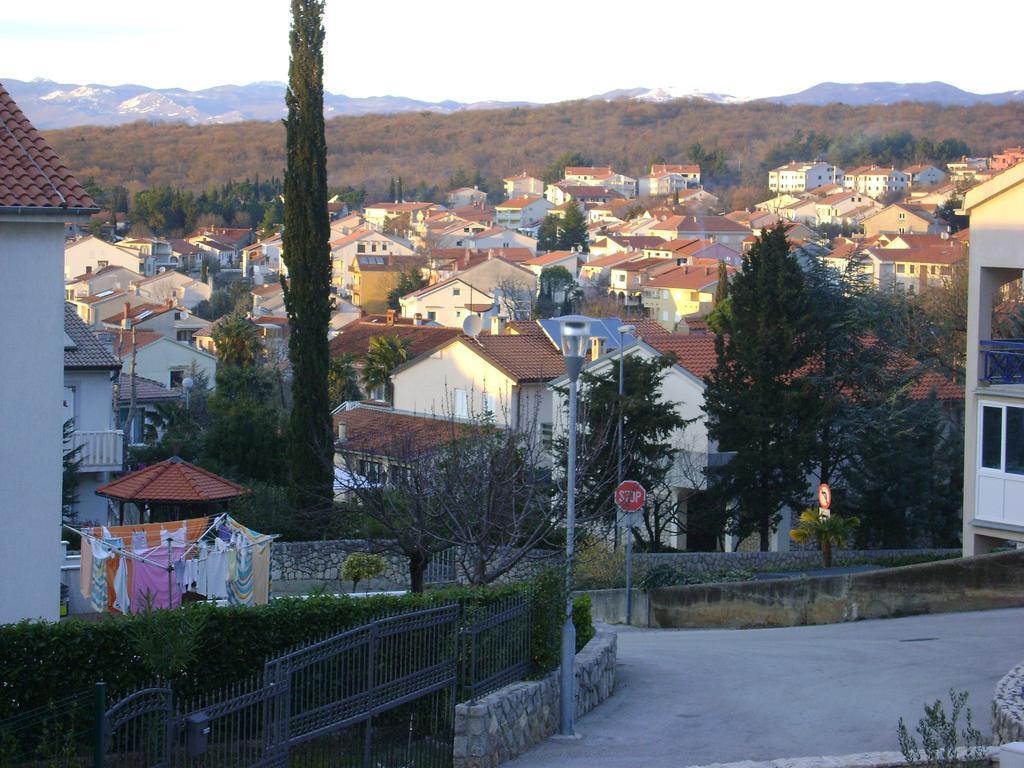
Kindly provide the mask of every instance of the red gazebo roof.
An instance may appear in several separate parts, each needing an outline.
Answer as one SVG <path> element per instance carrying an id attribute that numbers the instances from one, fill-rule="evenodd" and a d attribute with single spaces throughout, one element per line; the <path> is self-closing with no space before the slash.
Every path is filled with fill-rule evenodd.
<path id="1" fill-rule="evenodd" d="M 140 502 L 194 504 L 210 503 L 230 500 L 247 492 L 246 488 L 175 456 L 166 460 L 129 474 L 102 486 L 95 491 L 99 495 L 125 502 Z"/>

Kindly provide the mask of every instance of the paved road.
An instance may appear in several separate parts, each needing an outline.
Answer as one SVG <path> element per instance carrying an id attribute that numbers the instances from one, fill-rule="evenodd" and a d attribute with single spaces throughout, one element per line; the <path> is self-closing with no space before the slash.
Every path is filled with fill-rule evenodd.
<path id="1" fill-rule="evenodd" d="M 574 742 L 548 741 L 509 764 L 515 768 L 582 768 L 590 766 L 664 768 L 752 759 L 756 760 L 898 749 L 895 730 L 900 715 L 915 725 L 925 704 L 945 695 L 950 687 L 968 691 L 977 726 L 988 733 L 992 693 L 999 678 L 1024 658 L 1024 608 L 792 628 L 755 630 L 669 630 L 619 629 L 618 682 L 615 695 L 577 723 L 582 739 Z"/>

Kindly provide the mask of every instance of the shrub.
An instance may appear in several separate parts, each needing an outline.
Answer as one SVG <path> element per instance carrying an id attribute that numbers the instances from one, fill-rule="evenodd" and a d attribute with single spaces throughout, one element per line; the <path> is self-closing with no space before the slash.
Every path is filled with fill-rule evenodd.
<path id="1" fill-rule="evenodd" d="M 604 541 L 582 545 L 574 560 L 574 580 L 576 589 L 623 588 L 625 576 L 624 548 L 613 549 Z"/>
<path id="2" fill-rule="evenodd" d="M 262 671 L 263 663 L 296 647 L 388 615 L 450 603 L 485 608 L 516 595 L 528 594 L 531 601 L 531 655 L 537 672 L 544 673 L 558 666 L 561 625 L 565 615 L 564 584 L 560 572 L 553 569 L 531 582 L 503 586 L 446 588 L 421 594 L 371 596 L 363 598 L 319 596 L 273 600 L 269 605 L 250 607 L 216 607 L 202 602 L 172 611 L 157 611 L 131 616 L 107 616 L 98 621 L 71 620 L 60 623 L 20 623 L 0 626 L 0 719 L 89 688 L 98 681 L 106 681 L 111 701 L 150 683 L 159 675 L 169 682 L 178 696 L 188 697 L 216 690 Z M 578 638 L 590 638 L 589 611 L 581 607 L 575 614 Z M 167 632 L 177 633 L 173 646 L 162 651 L 159 638 Z"/>
<path id="3" fill-rule="evenodd" d="M 382 555 L 374 553 L 353 552 L 346 557 L 342 565 L 341 574 L 342 578 L 353 581 L 353 592 L 355 592 L 359 581 L 366 581 L 380 576 L 385 570 L 387 563 Z"/>
<path id="4" fill-rule="evenodd" d="M 931 705 L 925 705 L 925 714 L 920 720 L 915 730 L 921 736 L 921 746 L 910 733 L 904 721 L 900 718 L 897 731 L 901 752 L 909 766 L 946 766 L 951 768 L 955 766 L 980 765 L 986 756 L 986 742 L 980 731 L 973 726 L 971 709 L 965 707 L 968 696 L 967 691 L 957 692 L 951 688 L 949 692 L 952 708 L 948 717 L 941 700 L 937 700 Z M 966 715 L 963 730 L 959 729 L 958 721 L 962 713 Z M 963 753 L 958 747 L 961 736 L 963 740 Z"/>

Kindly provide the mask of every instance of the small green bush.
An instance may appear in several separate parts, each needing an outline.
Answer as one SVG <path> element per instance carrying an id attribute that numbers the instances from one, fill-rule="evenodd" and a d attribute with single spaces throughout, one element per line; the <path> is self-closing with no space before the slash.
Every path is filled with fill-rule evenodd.
<path id="1" fill-rule="evenodd" d="M 353 581 L 353 593 L 357 590 L 358 582 L 373 579 L 384 573 L 387 563 L 382 555 L 374 553 L 353 552 L 346 557 L 342 565 L 341 574 L 342 578 Z"/>
<path id="2" fill-rule="evenodd" d="M 987 742 L 980 731 L 973 726 L 972 712 L 966 705 L 968 691 L 957 692 L 951 688 L 949 692 L 951 709 L 948 717 L 941 700 L 937 700 L 931 705 L 925 705 L 925 714 L 920 720 L 915 730 L 921 738 L 920 747 L 915 737 L 911 735 L 903 719 L 899 720 L 897 731 L 899 746 L 908 766 L 926 766 L 930 768 L 955 768 L 961 766 L 980 766 L 985 759 Z M 958 727 L 961 714 L 965 715 L 963 728 Z"/>
<path id="3" fill-rule="evenodd" d="M 584 590 L 595 589 L 620 588 L 624 586 L 625 576 L 624 546 L 614 550 L 604 540 L 591 543 L 583 542 L 574 560 L 574 588 Z"/>
<path id="4" fill-rule="evenodd" d="M 592 620 L 592 607 L 590 595 L 576 595 L 573 602 L 573 623 L 576 629 L 576 647 L 577 653 L 592 639 L 595 633 Z"/>

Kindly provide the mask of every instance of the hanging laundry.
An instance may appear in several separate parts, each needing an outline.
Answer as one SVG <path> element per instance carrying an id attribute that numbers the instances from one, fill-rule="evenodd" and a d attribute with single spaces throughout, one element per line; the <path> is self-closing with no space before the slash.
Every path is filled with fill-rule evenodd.
<path id="1" fill-rule="evenodd" d="M 235 556 L 234 576 L 228 582 L 228 600 L 231 605 L 252 605 L 254 596 L 254 584 L 253 561 L 250 546 L 239 546 L 234 550 Z"/>
<path id="2" fill-rule="evenodd" d="M 132 611 L 137 613 L 144 610 L 173 607 L 180 605 L 181 591 L 173 581 L 173 561 L 180 559 L 185 547 L 172 547 L 169 551 L 166 546 L 159 546 L 140 553 L 146 560 L 134 562 L 134 580 L 131 598 Z M 167 564 L 172 564 L 170 573 Z"/>
<path id="3" fill-rule="evenodd" d="M 127 558 L 119 557 L 113 581 L 113 586 L 115 598 L 112 606 L 123 614 L 129 613 L 132 602 L 128 592 L 128 565 Z"/>
<path id="4" fill-rule="evenodd" d="M 147 535 L 145 531 L 140 530 L 132 532 L 131 541 L 131 549 L 137 553 L 145 550 L 149 548 L 147 541 Z"/>

